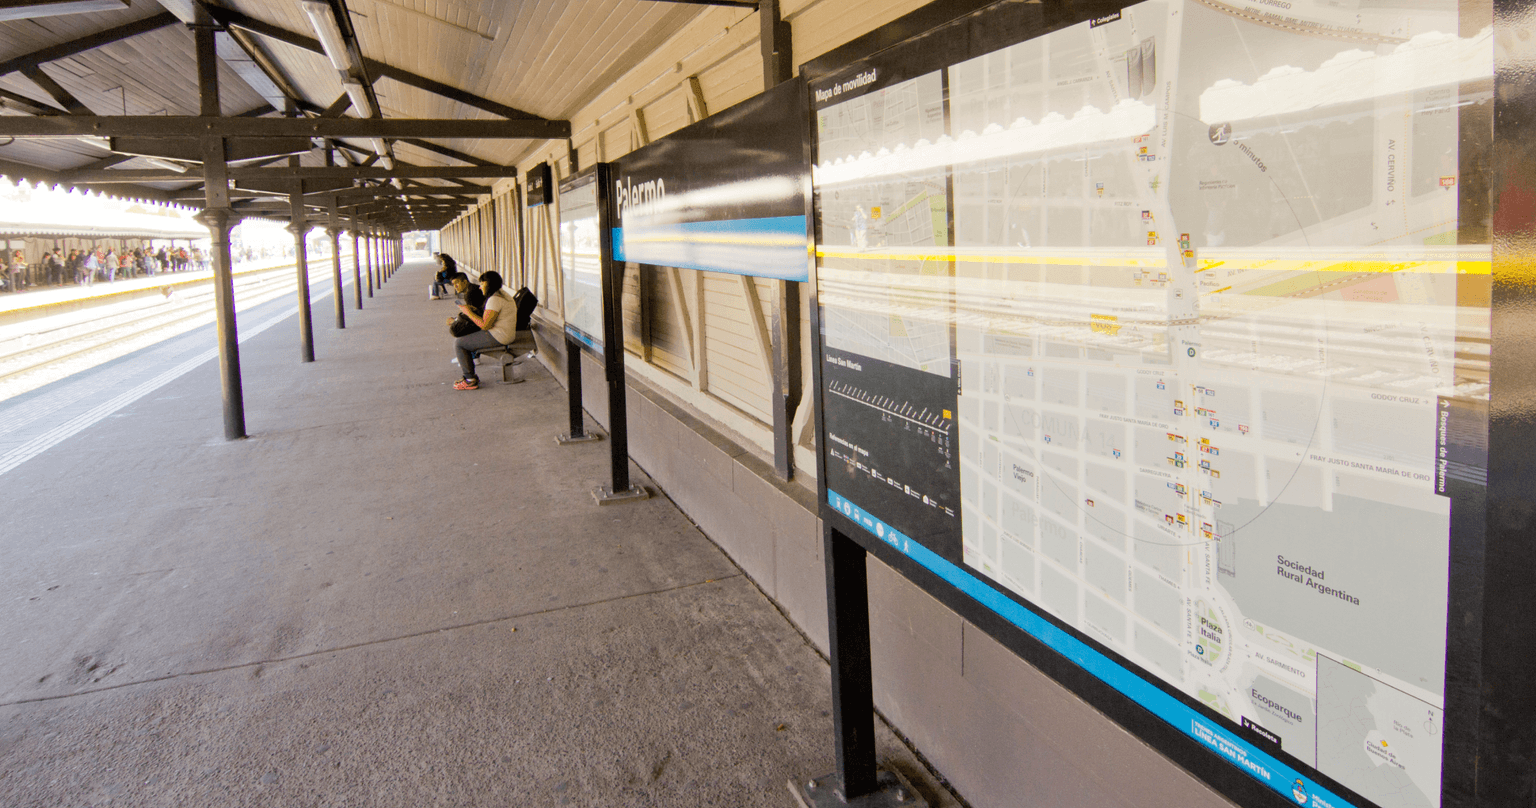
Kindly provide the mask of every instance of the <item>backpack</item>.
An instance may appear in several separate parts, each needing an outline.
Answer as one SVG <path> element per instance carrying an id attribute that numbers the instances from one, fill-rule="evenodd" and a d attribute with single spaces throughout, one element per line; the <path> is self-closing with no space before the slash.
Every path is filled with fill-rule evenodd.
<path id="1" fill-rule="evenodd" d="M 521 288 L 514 294 L 513 299 L 516 306 L 516 331 L 522 331 L 531 330 L 531 317 L 538 304 L 538 299 L 526 286 Z"/>

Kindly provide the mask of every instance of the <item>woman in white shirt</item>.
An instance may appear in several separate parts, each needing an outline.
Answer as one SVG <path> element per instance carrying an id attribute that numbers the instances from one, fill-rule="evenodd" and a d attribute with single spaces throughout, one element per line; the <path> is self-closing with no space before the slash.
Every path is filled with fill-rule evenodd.
<path id="1" fill-rule="evenodd" d="M 485 296 L 484 314 L 478 314 L 469 306 L 460 303 L 459 309 L 482 330 L 455 339 L 455 348 L 458 362 L 464 377 L 453 386 L 457 390 L 478 390 L 479 383 L 474 364 L 474 356 L 477 351 L 500 347 L 510 343 L 515 339 L 517 314 L 516 305 L 512 297 L 504 290 L 502 277 L 494 270 L 480 275 L 480 284 Z"/>

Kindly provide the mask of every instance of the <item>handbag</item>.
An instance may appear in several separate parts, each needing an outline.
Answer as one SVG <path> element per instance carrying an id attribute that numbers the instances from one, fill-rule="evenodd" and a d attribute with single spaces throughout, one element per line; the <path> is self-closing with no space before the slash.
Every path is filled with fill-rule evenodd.
<path id="1" fill-rule="evenodd" d="M 460 313 L 457 318 L 449 327 L 450 334 L 455 337 L 461 337 L 481 330 L 467 315 Z"/>

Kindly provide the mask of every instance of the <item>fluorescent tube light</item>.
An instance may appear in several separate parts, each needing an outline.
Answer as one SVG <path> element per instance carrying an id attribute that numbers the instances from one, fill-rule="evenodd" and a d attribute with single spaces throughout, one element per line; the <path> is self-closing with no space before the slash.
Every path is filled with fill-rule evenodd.
<path id="1" fill-rule="evenodd" d="M 128 0 L 9 0 L 0 5 L 0 21 L 9 21 L 75 14 L 104 12 L 125 10 L 131 8 Z"/>
<path id="2" fill-rule="evenodd" d="M 157 158 L 148 158 L 144 158 L 147 163 L 155 167 L 180 173 L 186 173 L 188 168 L 184 165 L 174 162 Z"/>
<path id="3" fill-rule="evenodd" d="M 336 69 L 343 73 L 350 73 L 353 67 L 351 63 L 350 55 L 329 4 L 320 0 L 306 0 L 302 5 L 320 41 L 323 50 Z"/>
<path id="4" fill-rule="evenodd" d="M 360 118 L 372 118 L 374 114 L 373 106 L 369 103 L 367 94 L 361 82 L 354 79 L 343 80 L 343 89 L 350 99 L 354 109 Z"/>

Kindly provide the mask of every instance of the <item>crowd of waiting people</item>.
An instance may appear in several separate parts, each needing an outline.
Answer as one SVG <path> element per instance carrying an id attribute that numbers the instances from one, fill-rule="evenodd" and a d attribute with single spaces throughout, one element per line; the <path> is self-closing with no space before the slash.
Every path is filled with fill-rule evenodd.
<path id="1" fill-rule="evenodd" d="M 480 388 L 475 363 L 480 352 L 503 348 L 515 340 L 519 332 L 530 330 L 532 313 L 538 300 L 527 288 L 519 289 L 515 295 L 508 292 L 499 273 L 492 271 L 481 273 L 478 284 L 472 284 L 465 273 L 458 270 L 455 260 L 447 254 L 439 253 L 436 257 L 439 269 L 429 290 L 429 299 L 436 300 L 446 297 L 448 288 L 452 287 L 458 300 L 459 316 L 447 319 L 450 334 L 455 338 L 455 354 L 463 376 L 453 387 L 457 390 L 472 390 Z"/>
<path id="2" fill-rule="evenodd" d="M 209 268 L 209 255 L 200 248 L 168 248 L 162 245 L 158 251 L 139 248 L 119 253 L 110 247 L 100 247 L 93 250 L 72 249 L 66 254 L 58 248 L 45 253 L 41 261 L 29 265 L 22 251 L 14 251 L 0 280 L 0 288 L 13 293 L 44 286 L 79 285 L 89 286 L 99 281 L 108 283 L 123 279 L 191 270 L 205 270 Z"/>

